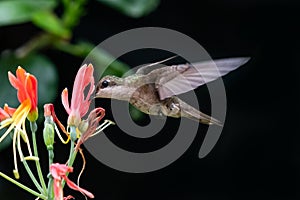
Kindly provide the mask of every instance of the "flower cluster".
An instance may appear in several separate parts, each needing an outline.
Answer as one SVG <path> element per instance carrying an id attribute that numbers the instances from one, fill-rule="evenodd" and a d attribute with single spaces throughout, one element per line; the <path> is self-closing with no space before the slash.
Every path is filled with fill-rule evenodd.
<path id="1" fill-rule="evenodd" d="M 64 197 L 63 190 L 65 183 L 72 189 L 80 192 L 87 197 L 94 198 L 93 194 L 82 188 L 77 185 L 68 178 L 68 174 L 73 171 L 73 164 L 78 152 L 82 154 L 80 147 L 87 139 L 101 132 L 113 122 L 106 120 L 99 126 L 99 122 L 104 118 L 105 110 L 99 107 L 89 111 L 92 97 L 95 87 L 93 74 L 94 70 L 92 64 L 88 65 L 83 65 L 79 70 L 76 76 L 73 87 L 71 100 L 71 104 L 69 104 L 68 92 L 67 88 L 62 91 L 62 103 L 68 115 L 67 128 L 63 125 L 55 114 L 54 105 L 51 103 L 44 105 L 44 115 L 45 119 L 43 132 L 44 142 L 47 148 L 49 157 L 49 167 L 48 186 L 46 186 L 41 169 L 39 159 L 37 148 L 36 137 L 37 126 L 36 121 L 38 118 L 38 96 L 37 92 L 38 82 L 35 76 L 27 72 L 19 66 L 15 75 L 8 71 L 9 80 L 11 84 L 17 91 L 17 95 L 20 105 L 16 108 L 12 108 L 5 104 L 3 108 L 0 108 L 0 129 L 7 129 L 0 138 L 0 144 L 11 132 L 13 140 L 12 144 L 14 161 L 14 168 L 13 172 L 17 180 L 19 178 L 18 165 L 18 155 L 26 170 L 39 192 L 24 185 L 4 174 L 0 171 L 1 176 L 31 193 L 41 199 L 51 199 L 60 200 L 74 198 L 71 196 Z M 54 163 L 54 148 L 55 132 L 64 144 L 71 143 L 69 157 L 65 164 Z M 37 179 L 33 174 L 27 162 L 29 160 L 35 161 L 39 178 Z M 30 140 L 26 128 L 26 118 L 30 124 L 33 151 L 32 153 Z M 29 155 L 24 156 L 21 146 L 21 138 L 26 144 Z M 67 140 L 65 141 L 60 133 L 60 130 L 66 134 Z M 89 116 L 84 119 L 87 114 Z"/>

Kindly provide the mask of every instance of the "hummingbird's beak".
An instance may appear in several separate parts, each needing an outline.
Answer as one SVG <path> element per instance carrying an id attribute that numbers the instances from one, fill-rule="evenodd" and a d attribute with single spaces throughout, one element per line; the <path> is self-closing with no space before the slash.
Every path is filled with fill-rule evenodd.
<path id="1" fill-rule="evenodd" d="M 94 95 L 92 95 L 89 99 L 89 101 L 91 101 L 95 99 L 96 97 L 97 99 L 96 94 L 95 92 Z"/>
<path id="2" fill-rule="evenodd" d="M 93 96 L 90 97 L 93 99 L 99 98 L 100 95 L 96 95 L 99 93 L 97 92 L 95 92 Z"/>

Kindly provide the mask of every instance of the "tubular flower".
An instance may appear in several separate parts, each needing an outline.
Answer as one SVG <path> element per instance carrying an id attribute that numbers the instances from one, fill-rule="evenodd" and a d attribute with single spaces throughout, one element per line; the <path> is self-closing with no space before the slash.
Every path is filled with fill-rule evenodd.
<path id="1" fill-rule="evenodd" d="M 78 141 L 76 147 L 76 149 L 80 148 L 80 145 L 86 141 L 87 139 L 95 134 L 100 126 L 99 125 L 98 127 L 99 123 L 104 116 L 105 114 L 105 110 L 102 108 L 95 108 L 89 115 L 87 120 L 85 120 L 80 124 L 84 126 L 83 127 L 79 127 L 80 132 L 82 133 L 81 136 Z M 105 121 L 104 123 L 106 123 Z"/>
<path id="2" fill-rule="evenodd" d="M 16 178 L 19 177 L 18 173 L 16 153 L 18 149 L 18 153 L 22 161 L 23 155 L 20 142 L 20 138 L 21 136 L 27 145 L 29 156 L 24 159 L 39 159 L 32 156 L 32 154 L 25 127 L 25 121 L 27 117 L 31 121 L 35 121 L 38 115 L 37 110 L 37 79 L 32 75 L 28 73 L 22 68 L 19 66 L 16 72 L 16 78 L 10 71 L 8 74 L 9 79 L 13 87 L 15 87 L 18 91 L 18 97 L 20 104 L 17 109 L 11 108 L 6 105 L 5 104 L 4 109 L 1 109 L 1 119 L 0 130 L 6 127 L 8 127 L 6 131 L 0 138 L 0 142 L 13 130 L 13 145 L 14 163 L 15 167 L 14 172 Z"/>
<path id="3" fill-rule="evenodd" d="M 50 166 L 50 172 L 53 178 L 53 184 L 55 200 L 69 199 L 73 197 L 69 196 L 67 198 L 63 198 L 63 192 L 62 181 L 64 180 L 71 189 L 76 190 L 89 197 L 90 198 L 94 198 L 94 195 L 88 191 L 80 187 L 70 180 L 66 175 L 66 173 L 73 172 L 73 168 L 68 166 L 64 164 L 55 163 Z"/>
<path id="4" fill-rule="evenodd" d="M 20 103 L 25 102 L 28 98 L 29 102 L 29 105 L 30 109 L 28 118 L 31 122 L 36 120 L 38 116 L 37 101 L 37 79 L 32 75 L 28 73 L 22 68 L 21 69 L 20 65 L 16 71 L 16 76 L 15 76 L 10 72 L 8 72 L 8 77 L 11 84 L 16 90 L 17 88 L 17 96 Z"/>
<path id="5" fill-rule="evenodd" d="M 55 122 L 54 126 L 55 130 L 58 135 L 60 140 L 65 144 L 69 142 L 70 137 L 69 136 L 67 141 L 66 141 L 63 139 L 59 131 L 59 130 L 56 125 L 58 125 L 61 130 L 68 136 L 69 134 L 66 130 L 64 126 L 57 117 L 55 113 L 54 106 L 53 104 L 49 103 L 44 105 L 44 114 L 45 118 L 50 118 Z"/>
<path id="6" fill-rule="evenodd" d="M 68 126 L 73 125 L 77 127 L 78 127 L 82 117 L 88 112 L 91 100 L 90 99 L 91 95 L 93 92 L 95 88 L 94 83 L 93 71 L 94 71 L 93 67 L 90 63 L 87 67 L 87 65 L 83 65 L 79 70 L 77 73 L 73 87 L 71 102 L 71 106 L 69 106 L 68 93 L 68 92 L 67 88 L 64 89 L 61 96 L 62 98 L 62 103 L 65 109 L 69 115 L 68 120 Z M 89 89 L 86 96 L 85 96 L 84 92 L 89 85 Z"/>

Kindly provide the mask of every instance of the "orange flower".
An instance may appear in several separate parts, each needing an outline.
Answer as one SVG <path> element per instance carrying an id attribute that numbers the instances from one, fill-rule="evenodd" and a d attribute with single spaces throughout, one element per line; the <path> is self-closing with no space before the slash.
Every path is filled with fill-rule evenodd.
<path id="1" fill-rule="evenodd" d="M 10 117 L 10 116 L 4 109 L 0 108 L 0 122 Z"/>
<path id="2" fill-rule="evenodd" d="M 55 163 L 50 166 L 50 172 L 53 178 L 53 184 L 55 200 L 62 200 L 63 198 L 63 192 L 62 181 L 65 180 L 67 184 L 71 189 L 76 190 L 89 197 L 90 198 L 94 198 L 94 195 L 88 191 L 80 187 L 70 180 L 66 175 L 66 173 L 73 172 L 73 168 L 68 166 L 64 164 Z M 69 196 L 65 199 L 69 199 L 73 197 Z"/>
<path id="3" fill-rule="evenodd" d="M 10 72 L 8 72 L 8 77 L 11 84 L 18 91 L 17 94 L 18 99 L 20 103 L 22 103 L 27 100 L 29 100 L 30 106 L 29 104 L 30 108 L 29 115 L 27 116 L 30 121 L 34 121 L 36 120 L 38 116 L 37 101 L 37 79 L 32 75 L 26 72 L 20 65 L 16 71 L 16 76 L 15 76 Z"/>
<path id="4" fill-rule="evenodd" d="M 25 126 L 25 121 L 27 117 L 30 121 L 34 121 L 38 118 L 37 103 L 37 79 L 32 75 L 28 73 L 22 68 L 19 66 L 16 72 L 16 77 L 10 72 L 8 72 L 9 81 L 18 91 L 17 95 L 20 102 L 18 109 L 11 108 L 6 105 L 0 110 L 1 116 L 0 130 L 6 127 L 8 127 L 6 131 L 0 138 L 1 143 L 5 137 L 8 136 L 11 131 L 13 131 L 13 145 L 14 163 L 15 167 L 14 172 L 16 178 L 19 177 L 17 165 L 17 160 L 16 155 L 17 149 L 22 161 L 23 155 L 20 142 L 20 138 L 21 136 L 27 145 L 29 156 L 24 159 L 39 159 L 32 156 L 30 145 L 28 141 L 28 137 Z"/>

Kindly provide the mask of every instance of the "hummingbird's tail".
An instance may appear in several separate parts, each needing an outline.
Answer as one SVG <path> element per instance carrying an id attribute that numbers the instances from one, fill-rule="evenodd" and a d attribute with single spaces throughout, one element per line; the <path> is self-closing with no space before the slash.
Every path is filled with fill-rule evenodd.
<path id="1" fill-rule="evenodd" d="M 184 117 L 197 121 L 204 124 L 212 125 L 214 124 L 219 126 L 223 126 L 222 122 L 198 110 L 193 107 L 182 101 L 180 103 L 182 108 L 184 107 L 185 109 L 181 109 L 181 116 Z"/>

